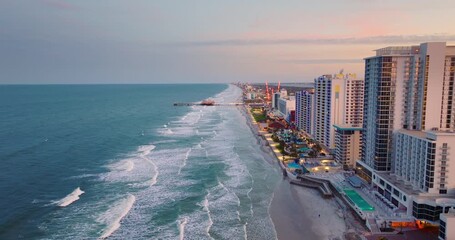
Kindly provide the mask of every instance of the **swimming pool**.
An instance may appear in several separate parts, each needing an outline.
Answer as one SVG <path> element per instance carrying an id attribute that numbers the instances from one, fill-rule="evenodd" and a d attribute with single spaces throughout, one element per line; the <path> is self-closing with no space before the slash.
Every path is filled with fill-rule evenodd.
<path id="1" fill-rule="evenodd" d="M 289 168 L 299 169 L 302 167 L 298 164 L 293 162 L 291 163 L 289 163 L 287 164 Z"/>
<path id="2" fill-rule="evenodd" d="M 359 195 L 355 190 L 350 189 L 346 189 L 344 190 L 343 190 L 346 195 L 351 201 L 355 203 L 355 205 L 361 209 L 363 211 L 373 211 L 375 210 L 373 206 L 372 206 Z"/>

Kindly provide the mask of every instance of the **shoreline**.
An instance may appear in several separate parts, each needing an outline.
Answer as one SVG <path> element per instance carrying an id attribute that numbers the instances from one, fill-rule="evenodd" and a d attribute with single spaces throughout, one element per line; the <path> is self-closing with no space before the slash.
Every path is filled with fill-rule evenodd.
<path id="1" fill-rule="evenodd" d="M 275 227 L 276 237 L 278 239 L 344 239 L 343 235 L 353 227 L 338 216 L 336 212 L 340 207 L 335 199 L 324 199 L 316 190 L 290 184 L 289 178 L 283 177 L 275 188 L 269 209 L 270 216 Z M 262 151 L 268 154 L 276 163 L 281 171 L 282 167 L 279 158 L 270 145 L 261 133 L 257 124 L 253 123 L 253 119 L 246 106 L 242 106 L 239 110 L 241 110 L 246 118 L 246 122 L 252 132 L 255 136 Z"/>

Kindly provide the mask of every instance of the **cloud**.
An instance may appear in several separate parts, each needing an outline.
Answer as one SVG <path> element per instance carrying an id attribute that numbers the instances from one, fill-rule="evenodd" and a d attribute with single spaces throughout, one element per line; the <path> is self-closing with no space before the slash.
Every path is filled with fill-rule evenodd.
<path id="1" fill-rule="evenodd" d="M 373 45 L 378 44 L 417 44 L 423 42 L 446 41 L 455 41 L 455 35 L 441 34 L 433 34 L 431 35 L 387 35 L 364 37 L 358 37 L 360 38 L 352 37 L 328 38 L 298 38 L 276 39 L 233 39 L 217 40 L 201 41 L 181 42 L 179 45 L 207 47 L 212 46 L 243 46 L 266 45 L 299 45 L 303 44 L 322 45 L 344 45 L 369 44 Z"/>
<path id="2" fill-rule="evenodd" d="M 357 59 L 300 59 L 286 60 L 282 61 L 287 63 L 302 64 L 341 64 L 346 63 L 344 64 L 359 63 L 363 63 L 363 59 L 359 59 L 361 58 Z"/>

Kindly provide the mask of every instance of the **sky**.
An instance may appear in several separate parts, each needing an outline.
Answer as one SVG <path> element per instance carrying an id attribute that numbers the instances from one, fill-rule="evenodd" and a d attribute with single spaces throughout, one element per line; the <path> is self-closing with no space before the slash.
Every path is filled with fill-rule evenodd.
<path id="1" fill-rule="evenodd" d="M 310 0 L 223 0 L 133 0 L 0 0 L 0 84 L 144 83 L 191 83 L 242 82 L 310 82 L 319 75 L 336 73 L 340 71 L 355 73 L 361 78 L 364 73 L 363 58 L 374 55 L 373 50 L 387 46 L 414 45 L 429 41 L 443 41 L 455 45 L 455 1 L 451 0 Z"/>

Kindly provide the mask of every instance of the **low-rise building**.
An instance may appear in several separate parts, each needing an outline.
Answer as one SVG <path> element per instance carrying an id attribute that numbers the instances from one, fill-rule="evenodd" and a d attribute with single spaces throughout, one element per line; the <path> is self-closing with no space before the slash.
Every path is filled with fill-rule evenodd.
<path id="1" fill-rule="evenodd" d="M 394 172 L 381 172 L 370 170 L 372 173 L 372 185 L 380 197 L 391 203 L 390 206 L 393 211 L 405 214 L 423 222 L 429 222 L 433 224 L 438 224 L 440 214 L 448 212 L 450 208 L 455 207 L 455 179 L 448 174 L 455 171 L 455 164 L 449 164 L 451 156 L 455 154 L 455 133 L 451 131 L 415 131 L 402 129 L 394 133 L 394 149 L 393 153 L 394 167 Z"/>
<path id="2" fill-rule="evenodd" d="M 455 210 L 451 208 L 448 212 L 440 215 L 440 219 L 439 236 L 439 240 L 446 240 L 455 239 Z"/>
<path id="3" fill-rule="evenodd" d="M 289 117 L 292 111 L 295 111 L 295 96 L 289 96 L 285 98 L 279 98 L 278 101 L 278 111 L 280 112 L 284 119 L 289 119 Z"/>

